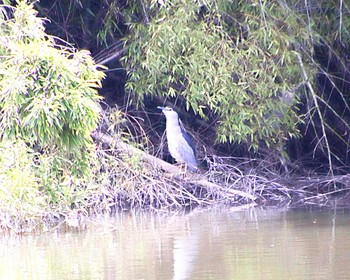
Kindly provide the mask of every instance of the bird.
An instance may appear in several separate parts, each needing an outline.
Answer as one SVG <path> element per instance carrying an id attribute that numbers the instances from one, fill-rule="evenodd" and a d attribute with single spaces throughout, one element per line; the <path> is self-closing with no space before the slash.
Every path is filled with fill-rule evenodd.
<path id="1" fill-rule="evenodd" d="M 194 172 L 198 170 L 198 164 L 196 159 L 195 148 L 189 136 L 186 132 L 184 128 L 183 124 L 178 115 L 171 107 L 164 107 L 158 106 L 157 108 L 162 110 L 166 118 L 166 132 L 168 147 L 170 154 L 178 163 L 182 164 L 182 163 L 186 164 L 188 170 Z"/>

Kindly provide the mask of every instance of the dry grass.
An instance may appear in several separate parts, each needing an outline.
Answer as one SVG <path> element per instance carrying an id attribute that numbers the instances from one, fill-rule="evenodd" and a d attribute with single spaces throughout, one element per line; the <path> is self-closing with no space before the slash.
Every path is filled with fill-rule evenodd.
<path id="1" fill-rule="evenodd" d="M 346 186 L 350 177 L 346 176 L 333 177 L 327 176 L 316 176 L 312 177 L 298 176 L 287 173 L 273 172 L 273 163 L 264 160 L 237 158 L 208 157 L 204 159 L 207 168 L 197 173 L 183 173 L 180 168 L 164 162 L 134 147 L 130 147 L 126 144 L 121 145 L 120 140 L 110 137 L 104 138 L 100 134 L 100 154 L 110 159 L 109 164 L 119 166 L 115 168 L 110 168 L 105 174 L 105 186 L 109 202 L 105 204 L 118 209 L 130 209 L 177 210 L 184 208 L 222 204 L 231 206 L 248 204 L 313 203 L 320 200 L 320 195 L 324 204 L 335 194 L 347 195 L 349 190 Z M 133 157 L 137 157 L 139 161 L 133 167 L 129 160 Z M 107 152 L 101 148 L 107 145 L 113 145 Z M 94 207 L 100 203 L 95 200 Z M 98 196 L 98 201 L 102 201 Z"/>

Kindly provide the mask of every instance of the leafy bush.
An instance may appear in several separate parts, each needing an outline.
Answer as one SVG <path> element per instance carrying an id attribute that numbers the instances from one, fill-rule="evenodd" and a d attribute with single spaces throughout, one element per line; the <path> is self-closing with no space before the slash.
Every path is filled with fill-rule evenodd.
<path id="1" fill-rule="evenodd" d="M 308 29 L 299 24 L 293 12 L 286 10 L 274 1 L 251 1 L 251 5 L 243 1 L 210 1 L 200 2 L 188 0 L 171 0 L 159 7 L 152 0 L 140 22 L 130 22 L 131 36 L 127 39 L 128 51 L 125 63 L 129 68 L 128 90 L 136 95 L 140 102 L 144 95 L 161 95 L 165 97 L 181 96 L 186 100 L 187 108 L 192 107 L 201 117 L 205 117 L 209 110 L 219 117 L 217 135 L 219 142 L 248 141 L 255 147 L 261 139 L 268 144 L 279 142 L 286 136 L 297 135 L 298 117 L 294 107 L 299 98 L 295 95 L 295 89 L 302 80 L 299 70 L 298 60 L 294 53 L 299 43 L 307 44 L 311 35 Z"/>
<path id="2" fill-rule="evenodd" d="M 99 116 L 99 97 L 94 87 L 99 87 L 103 73 L 99 71 L 87 51 L 75 52 L 75 49 L 56 44 L 57 38 L 47 36 L 44 31 L 42 19 L 36 17 L 36 13 L 31 6 L 23 2 L 19 2 L 10 19 L 6 19 L 4 13 L 2 19 L 0 50 L 2 54 L 0 61 L 0 106 L 1 110 L 0 121 L 1 127 L 0 138 L 12 140 L 21 139 L 41 151 L 54 152 L 64 156 L 81 159 L 83 164 L 91 148 L 91 131 L 96 128 Z"/>
<path id="3" fill-rule="evenodd" d="M 35 157 L 35 153 L 22 141 L 14 143 L 6 141 L 7 142 L 2 141 L 0 144 L 0 163 L 2 168 L 0 170 L 0 220 L 5 220 L 9 221 L 10 227 L 17 228 L 18 226 L 17 221 L 22 220 L 27 221 L 36 216 L 40 215 L 47 202 L 47 197 L 40 190 L 40 185 L 35 175 L 35 165 L 32 158 Z"/>
<path id="4" fill-rule="evenodd" d="M 27 219 L 31 219 L 34 214 L 38 215 L 48 209 L 58 207 L 62 210 L 75 206 L 85 198 L 82 192 L 93 172 L 91 168 L 95 158 L 95 150 L 90 133 L 96 128 L 99 118 L 99 97 L 96 89 L 104 75 L 98 68 L 87 51 L 77 51 L 72 47 L 45 33 L 43 25 L 44 21 L 37 17 L 32 5 L 27 5 L 25 1 L 18 1 L 16 8 L 5 6 L 0 6 L 0 123 L 1 127 L 0 134 L 1 143 L 0 150 L 0 161 L 3 167 L 0 173 L 0 213 L 6 216 Z M 23 210 L 25 215 L 18 215 Z"/>

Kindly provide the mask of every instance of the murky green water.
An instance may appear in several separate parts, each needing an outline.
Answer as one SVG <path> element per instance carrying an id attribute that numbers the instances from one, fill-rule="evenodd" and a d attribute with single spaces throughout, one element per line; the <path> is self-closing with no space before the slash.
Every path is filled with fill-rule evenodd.
<path id="1" fill-rule="evenodd" d="M 216 209 L 197 211 L 185 214 L 162 214 L 152 215 L 144 213 L 116 215 L 115 217 L 101 217 L 87 223 L 87 228 L 82 231 L 74 230 L 47 233 L 36 236 L 14 237 L 0 237 L 0 279 L 201 279 L 350 279 L 350 215 L 348 210 L 334 210 L 320 209 L 308 210 L 294 209 L 253 208 L 239 211 L 233 209 Z"/>

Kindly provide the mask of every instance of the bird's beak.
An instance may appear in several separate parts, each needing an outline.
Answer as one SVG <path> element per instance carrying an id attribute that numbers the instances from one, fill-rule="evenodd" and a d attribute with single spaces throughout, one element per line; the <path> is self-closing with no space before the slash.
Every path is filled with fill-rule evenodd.
<path id="1" fill-rule="evenodd" d="M 165 107 L 157 106 L 158 109 L 163 110 L 165 109 Z"/>

